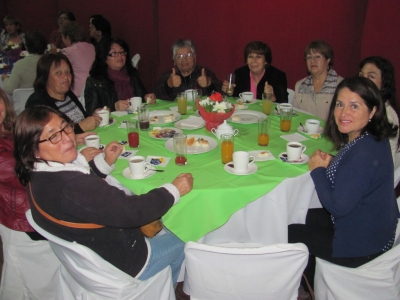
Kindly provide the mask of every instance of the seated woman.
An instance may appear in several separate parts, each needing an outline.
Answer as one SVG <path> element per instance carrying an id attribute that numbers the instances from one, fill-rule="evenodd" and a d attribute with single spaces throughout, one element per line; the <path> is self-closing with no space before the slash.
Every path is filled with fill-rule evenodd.
<path id="1" fill-rule="evenodd" d="M 3 20 L 5 26 L 6 32 L 0 36 L 0 51 L 5 51 L 14 61 L 18 60 L 20 52 L 25 49 L 25 34 L 21 30 L 21 25 L 18 19 L 12 16 L 7 15 Z"/>
<path id="2" fill-rule="evenodd" d="M 334 56 L 332 48 L 326 42 L 318 40 L 308 44 L 304 52 L 304 56 L 309 74 L 306 78 L 302 79 L 295 84 L 295 93 L 293 101 L 293 106 L 317 116 L 326 121 L 333 95 L 338 84 L 343 78 L 337 75 L 337 74 L 332 68 L 334 60 Z"/>
<path id="3" fill-rule="evenodd" d="M 18 177 L 23 185 L 28 185 L 32 192 L 27 194 L 31 204 L 32 214 L 36 223 L 48 232 L 68 241 L 75 241 L 90 248 L 106 260 L 126 273 L 141 280 L 148 279 L 166 267 L 171 265 L 174 283 L 178 277 L 181 264 L 184 258 L 184 243 L 171 232 L 148 239 L 144 237 L 139 227 L 163 216 L 181 197 L 191 191 L 194 182 L 191 174 L 181 174 L 170 184 L 165 184 L 145 194 L 128 196 L 117 188 L 109 185 L 102 179 L 113 170 L 113 165 L 122 151 L 122 146 L 115 141 L 106 146 L 105 151 L 88 164 L 82 155 L 76 149 L 73 128 L 68 117 L 62 113 L 46 106 L 37 106 L 26 110 L 18 117 L 14 131 L 15 143 L 16 169 Z M 60 225 L 41 214 L 35 207 L 39 207 L 52 217 L 74 223 L 93 223 L 103 227 L 96 229 L 82 229 Z"/>
<path id="4" fill-rule="evenodd" d="M 28 98 L 25 109 L 37 105 L 46 105 L 65 113 L 74 123 L 74 129 L 75 133 L 81 133 L 85 131 L 92 130 L 100 124 L 101 119 L 98 115 L 88 116 L 79 100 L 71 90 L 71 88 L 74 84 L 74 75 L 72 65 L 66 56 L 60 53 L 43 55 L 38 62 L 36 79 L 34 85 L 35 92 Z"/>
<path id="5" fill-rule="evenodd" d="M 47 42 L 44 34 L 39 31 L 34 30 L 26 32 L 26 47 L 29 53 L 25 58 L 18 61 L 14 64 L 10 77 L 4 73 L 1 77 L 3 81 L 4 86 L 4 90 L 9 94 L 13 93 L 15 89 L 22 88 L 33 88 L 33 84 L 35 80 L 36 76 L 36 70 L 37 64 L 40 58 L 44 53 L 47 48 Z"/>
<path id="6" fill-rule="evenodd" d="M 61 29 L 63 25 L 76 20 L 74 14 L 71 12 L 67 10 L 61 10 L 57 15 L 57 20 L 59 27 L 59 28 L 54 30 L 51 34 L 50 36 L 49 43 L 50 44 L 52 48 L 58 49 L 62 49 L 66 47 L 62 39 Z"/>
<path id="7" fill-rule="evenodd" d="M 0 288 L 0 299 L 56 299 L 58 277 L 56 276 L 60 263 L 48 244 L 29 224 L 24 214 L 29 208 L 25 186 L 21 185 L 14 171 L 15 161 L 13 154 L 14 142 L 12 131 L 16 117 L 14 110 L 4 91 L 0 89 L 0 208 L 0 233 L 2 242 L 4 261 L 2 272 Z"/>
<path id="8" fill-rule="evenodd" d="M 381 96 L 385 106 L 387 117 L 390 123 L 399 127 L 399 121 L 400 117 L 396 105 L 396 91 L 394 67 L 387 59 L 378 56 L 366 57 L 360 64 L 358 69 L 360 69 L 359 76 L 368 78 L 374 82 L 380 91 Z M 397 129 L 397 136 L 389 139 L 391 147 L 393 162 L 395 159 L 395 154 L 398 150 L 399 144 L 399 129 Z"/>
<path id="9" fill-rule="evenodd" d="M 85 41 L 82 29 L 80 25 L 76 22 L 73 21 L 63 25 L 60 30 L 62 35 L 62 39 L 66 47 L 61 51 L 70 61 L 73 68 L 74 76 L 74 86 L 72 91 L 77 97 L 81 96 L 93 62 L 95 58 L 95 50 L 93 45 L 86 42 Z"/>
<path id="10" fill-rule="evenodd" d="M 308 164 L 317 193 L 323 208 L 308 210 L 306 225 L 298 224 L 289 225 L 289 243 L 301 242 L 306 244 L 310 253 L 310 260 L 305 272 L 309 281 L 314 279 L 314 258 L 318 257 L 338 265 L 355 268 L 372 260 L 390 249 L 393 245 L 399 213 L 393 187 L 394 170 L 388 138 L 395 136 L 396 130 L 387 120 L 385 109 L 378 90 L 373 82 L 360 76 L 342 80 L 338 86 L 332 101 L 324 133 L 339 151 L 335 157 L 318 150 L 313 153 Z"/>
<path id="11" fill-rule="evenodd" d="M 97 45 L 96 50 L 96 58 L 90 71 L 90 77 L 87 79 L 84 93 L 86 112 L 91 115 L 97 109 L 106 106 L 112 111 L 125 111 L 130 107 L 129 100 L 133 96 L 142 97 L 142 100 L 155 104 L 155 94 L 148 94 L 139 77 L 139 73 L 132 65 L 129 59 L 127 61 L 126 57 L 130 57 L 129 48 L 126 42 L 120 39 L 109 39 Z"/>
<path id="12" fill-rule="evenodd" d="M 281 103 L 288 102 L 287 83 L 286 74 L 271 65 L 272 61 L 272 53 L 270 47 L 266 44 L 260 41 L 254 41 L 247 44 L 244 50 L 244 58 L 245 66 L 235 70 L 235 86 L 233 96 L 239 96 L 239 93 L 252 91 L 255 99 L 262 99 L 262 93 L 272 93 L 273 97 L 272 100 Z M 228 82 L 224 81 L 222 88 L 222 92 L 226 92 L 228 87 Z"/>

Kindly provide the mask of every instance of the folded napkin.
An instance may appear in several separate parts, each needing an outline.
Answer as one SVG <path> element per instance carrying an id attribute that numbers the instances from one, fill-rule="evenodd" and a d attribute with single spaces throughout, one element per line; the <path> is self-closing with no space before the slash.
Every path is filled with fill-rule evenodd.
<path id="1" fill-rule="evenodd" d="M 177 112 L 178 110 L 178 106 L 173 106 L 169 108 L 172 112 L 173 111 Z M 187 106 L 187 110 L 188 110 L 192 109 L 192 106 Z"/>
<path id="2" fill-rule="evenodd" d="M 292 133 L 294 134 L 290 134 L 279 136 L 282 138 L 288 141 L 289 142 L 300 142 L 308 139 L 302 135 L 298 133 Z"/>
<path id="3" fill-rule="evenodd" d="M 114 111 L 112 112 L 111 113 L 111 114 L 116 116 L 119 117 L 127 115 L 127 111 Z"/>
<path id="4" fill-rule="evenodd" d="M 200 127 L 204 125 L 204 121 L 202 118 L 194 116 L 190 116 L 190 117 L 186 119 L 181 121 L 180 124 L 181 126 L 186 127 L 191 127 L 196 128 Z"/>

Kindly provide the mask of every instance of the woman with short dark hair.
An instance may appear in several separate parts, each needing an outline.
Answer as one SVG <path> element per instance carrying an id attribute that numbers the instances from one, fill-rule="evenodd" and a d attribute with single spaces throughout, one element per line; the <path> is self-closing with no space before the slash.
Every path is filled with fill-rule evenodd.
<path id="1" fill-rule="evenodd" d="M 111 37 L 111 25 L 109 21 L 101 15 L 92 15 L 89 19 L 89 30 L 90 38 L 93 44 L 96 45 L 104 38 L 106 39 L 110 39 Z"/>
<path id="2" fill-rule="evenodd" d="M 19 20 L 13 16 L 7 15 L 3 20 L 6 30 L 4 34 L 0 35 L 0 51 L 7 51 L 11 49 L 11 48 L 15 49 L 19 48 L 20 51 L 25 49 L 25 35 L 21 29 L 21 24 Z M 20 47 L 15 48 L 16 44 Z"/>
<path id="3" fill-rule="evenodd" d="M 73 13 L 67 10 L 60 10 L 57 15 L 57 20 L 59 27 L 59 28 L 53 31 L 50 36 L 49 43 L 50 44 L 52 48 L 62 49 L 66 47 L 64 43 L 63 42 L 61 32 L 61 28 L 63 25 L 76 20 L 76 19 Z"/>

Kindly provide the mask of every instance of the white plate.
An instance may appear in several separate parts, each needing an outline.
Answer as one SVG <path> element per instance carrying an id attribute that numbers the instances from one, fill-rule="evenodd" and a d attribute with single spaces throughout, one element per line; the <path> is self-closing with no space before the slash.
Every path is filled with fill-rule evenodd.
<path id="1" fill-rule="evenodd" d="M 258 169 L 257 165 L 253 163 L 250 165 L 245 173 L 240 173 L 240 174 L 235 172 L 233 167 L 229 166 L 234 164 L 232 163 L 234 162 L 230 162 L 226 164 L 225 163 L 224 170 L 231 174 L 244 176 L 245 175 L 249 175 L 255 173 Z"/>
<path id="2" fill-rule="evenodd" d="M 250 156 L 254 156 L 255 157 L 255 161 L 264 161 L 271 160 L 275 159 L 275 158 L 270 151 L 266 150 L 253 150 L 255 151 L 250 151 L 248 152 Z M 260 157 L 257 155 L 261 152 L 268 152 L 269 154 L 268 156 Z"/>
<path id="3" fill-rule="evenodd" d="M 309 157 L 305 154 L 303 153 L 300 161 L 287 161 L 287 156 L 286 152 L 281 152 L 283 153 L 279 154 L 279 157 L 281 160 L 290 164 L 303 164 L 308 163 L 309 159 Z"/>
<path id="4" fill-rule="evenodd" d="M 247 110 L 245 111 L 235 111 L 231 117 L 227 119 L 229 120 L 228 121 L 235 123 L 243 124 L 247 124 L 258 123 L 259 118 L 264 119 L 268 116 L 260 112 L 251 110 Z M 235 115 L 241 118 L 240 119 L 239 121 L 233 121 L 233 116 L 236 116 Z"/>
<path id="5" fill-rule="evenodd" d="M 106 145 L 102 144 L 100 144 L 100 149 L 103 150 L 105 149 Z M 88 147 L 87 146 L 83 146 L 80 150 L 79 148 L 79 152 L 80 152 L 84 149 Z M 101 148 L 102 147 L 104 148 Z"/>
<path id="6" fill-rule="evenodd" d="M 182 134 L 182 130 L 175 128 L 168 127 L 160 128 L 154 127 L 153 130 L 149 131 L 149 136 L 155 139 L 162 140 L 166 140 L 171 138 L 175 135 L 178 134 Z M 157 134 L 161 134 L 161 136 L 157 138 Z"/>
<path id="7" fill-rule="evenodd" d="M 298 131 L 304 134 L 309 135 L 310 135 L 310 133 L 303 131 L 305 130 L 301 127 L 303 126 L 299 126 L 297 129 Z M 316 133 L 321 134 L 322 134 L 324 130 L 324 129 L 323 127 L 319 127 L 318 132 Z"/>
<path id="8" fill-rule="evenodd" d="M 239 98 L 239 99 L 236 100 L 236 102 L 243 102 L 243 104 L 247 104 L 250 105 L 258 102 L 258 101 L 257 99 L 253 99 L 249 101 L 245 101 L 245 100 Z"/>
<path id="9" fill-rule="evenodd" d="M 241 107 L 240 108 L 238 104 L 236 104 L 235 107 L 236 110 L 244 110 L 248 108 L 248 106 L 244 105 Z"/>
<path id="10" fill-rule="evenodd" d="M 136 180 L 140 180 L 151 177 L 152 176 L 157 172 L 152 169 L 147 170 L 142 177 L 132 177 L 131 174 L 129 167 L 127 167 L 127 168 L 123 170 L 123 176 L 129 179 Z"/>
<path id="11" fill-rule="evenodd" d="M 210 137 L 202 135 L 187 135 L 188 139 L 192 137 L 194 137 L 196 141 L 197 139 L 202 138 L 208 141 L 209 142 L 209 146 L 207 148 L 202 146 L 195 146 L 195 145 L 187 147 L 187 154 L 199 154 L 208 152 L 216 148 L 218 144 L 216 140 Z M 174 152 L 173 143 L 173 139 L 168 139 L 165 144 L 166 149 L 170 151 Z"/>
<path id="12" fill-rule="evenodd" d="M 98 126 L 101 127 L 105 127 L 113 125 L 117 123 L 116 119 L 114 118 L 112 118 L 112 122 L 108 124 L 103 126 Z"/>
<path id="13" fill-rule="evenodd" d="M 201 125 L 197 126 L 188 126 L 183 124 L 182 126 L 182 122 L 185 120 L 181 120 L 177 122 L 173 125 L 177 128 L 187 130 L 193 130 L 197 129 L 202 128 L 205 126 L 205 122 L 203 121 Z"/>
<path id="14" fill-rule="evenodd" d="M 181 114 L 177 112 L 169 110 L 156 110 L 154 111 L 150 111 L 149 116 L 150 120 L 150 124 L 165 124 L 175 122 L 181 119 Z M 164 115 L 171 115 L 169 114 L 174 114 L 174 120 L 167 122 L 164 121 Z M 153 118 L 153 117 L 157 116 L 158 120 L 157 123 L 153 123 L 151 122 Z"/>

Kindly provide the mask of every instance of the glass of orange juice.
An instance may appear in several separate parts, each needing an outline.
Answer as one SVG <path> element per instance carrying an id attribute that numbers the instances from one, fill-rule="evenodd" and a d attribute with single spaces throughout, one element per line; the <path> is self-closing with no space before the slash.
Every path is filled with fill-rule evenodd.
<path id="1" fill-rule="evenodd" d="M 272 93 L 263 93 L 262 96 L 262 112 L 267 115 L 270 115 L 272 110 Z"/>
<path id="2" fill-rule="evenodd" d="M 233 161 L 234 143 L 234 135 L 232 134 L 223 134 L 220 136 L 221 144 L 221 155 L 222 163 L 225 164 Z"/>
<path id="3" fill-rule="evenodd" d="M 258 145 L 261 146 L 268 146 L 270 135 L 270 131 L 271 121 L 267 118 L 265 119 L 259 119 L 258 124 Z"/>
<path id="4" fill-rule="evenodd" d="M 291 122 L 293 110 L 292 105 L 287 103 L 282 103 L 284 104 L 279 104 L 278 106 L 280 117 L 280 125 L 281 131 L 286 132 L 290 131 L 291 126 Z"/>
<path id="5" fill-rule="evenodd" d="M 182 115 L 186 115 L 187 111 L 187 100 L 186 93 L 184 92 L 182 93 L 178 93 L 177 98 L 178 108 L 178 112 Z"/>

